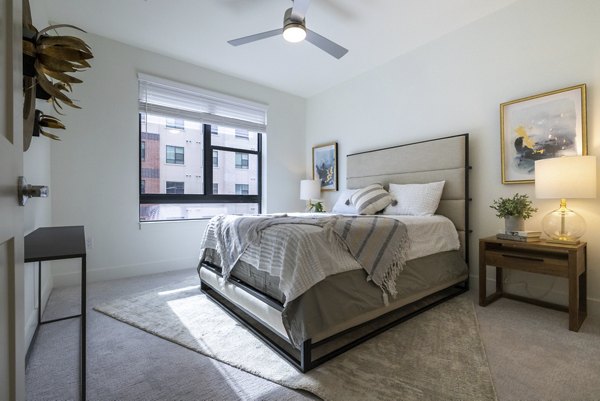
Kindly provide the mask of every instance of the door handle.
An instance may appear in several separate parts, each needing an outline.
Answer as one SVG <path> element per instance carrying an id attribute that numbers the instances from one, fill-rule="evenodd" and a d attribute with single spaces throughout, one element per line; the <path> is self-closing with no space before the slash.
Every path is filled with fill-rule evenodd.
<path id="1" fill-rule="evenodd" d="M 48 197 L 49 193 L 49 186 L 33 185 L 28 184 L 24 177 L 20 176 L 18 179 L 18 200 L 20 206 L 25 206 L 29 198 L 37 197 L 44 198 Z"/>

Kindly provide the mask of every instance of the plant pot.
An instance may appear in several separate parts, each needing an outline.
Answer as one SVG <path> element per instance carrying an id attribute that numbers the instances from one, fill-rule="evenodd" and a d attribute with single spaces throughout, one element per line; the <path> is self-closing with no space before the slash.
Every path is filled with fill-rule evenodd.
<path id="1" fill-rule="evenodd" d="M 514 231 L 524 231 L 524 220 L 522 217 L 518 216 L 507 216 L 503 219 L 505 219 L 505 232 L 508 233 Z"/>

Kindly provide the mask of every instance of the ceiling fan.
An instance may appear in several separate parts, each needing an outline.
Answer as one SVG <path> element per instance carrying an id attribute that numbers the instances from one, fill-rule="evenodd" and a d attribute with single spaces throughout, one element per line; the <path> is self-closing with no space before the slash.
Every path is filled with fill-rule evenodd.
<path id="1" fill-rule="evenodd" d="M 293 7 L 286 10 L 284 15 L 283 28 L 276 29 L 227 41 L 234 46 L 238 46 L 282 34 L 285 40 L 292 43 L 299 42 L 305 39 L 312 44 L 336 58 L 339 59 L 345 55 L 349 50 L 305 27 L 305 16 L 311 0 L 293 0 Z"/>

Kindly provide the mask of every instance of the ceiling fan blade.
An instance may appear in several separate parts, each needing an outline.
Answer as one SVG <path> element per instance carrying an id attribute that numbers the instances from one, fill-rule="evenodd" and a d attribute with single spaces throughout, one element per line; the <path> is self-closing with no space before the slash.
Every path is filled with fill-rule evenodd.
<path id="1" fill-rule="evenodd" d="M 307 37 L 306 35 L 306 40 L 332 56 L 339 59 L 345 55 L 349 50 L 324 37 L 311 30 L 306 29 Z"/>
<path id="2" fill-rule="evenodd" d="M 268 31 L 235 39 L 227 41 L 228 43 L 234 46 L 237 46 L 245 44 L 264 39 L 281 34 L 283 31 L 282 27 L 277 29 Z"/>
<path id="3" fill-rule="evenodd" d="M 299 21 L 303 21 L 304 19 L 310 3 L 310 0 L 293 0 L 293 5 L 291 15 L 294 20 Z"/>

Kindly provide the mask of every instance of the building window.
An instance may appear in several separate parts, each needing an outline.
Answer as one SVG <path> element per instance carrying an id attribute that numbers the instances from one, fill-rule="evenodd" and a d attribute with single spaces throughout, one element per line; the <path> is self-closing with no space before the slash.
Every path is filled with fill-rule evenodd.
<path id="1" fill-rule="evenodd" d="M 247 184 L 235 184 L 235 189 L 236 195 L 248 195 L 249 191 L 249 185 Z"/>
<path id="2" fill-rule="evenodd" d="M 248 169 L 249 167 L 249 155 L 248 153 L 244 153 L 236 152 L 235 157 L 235 167 L 238 169 Z"/>
<path id="3" fill-rule="evenodd" d="M 184 194 L 184 182 L 183 182 L 166 181 L 166 193 L 169 194 Z"/>
<path id="4" fill-rule="evenodd" d="M 141 145 L 140 154 L 141 161 L 145 161 L 146 157 L 146 143 L 145 141 L 141 141 Z"/>
<path id="5" fill-rule="evenodd" d="M 247 130 L 237 129 L 235 131 L 235 137 L 248 140 L 249 138 L 249 134 Z"/>
<path id="6" fill-rule="evenodd" d="M 262 163 L 262 149 L 266 127 L 266 106 L 227 96 L 219 97 L 215 92 L 176 83 L 139 73 L 139 79 L 140 144 L 145 150 L 144 162 L 140 156 L 139 221 L 202 219 L 221 214 L 261 214 L 262 184 L 261 179 L 264 174 Z M 185 129 L 184 136 L 172 131 L 176 129 Z M 172 116 L 184 116 L 178 120 Z"/>
<path id="7" fill-rule="evenodd" d="M 179 164 L 183 165 L 184 163 L 184 148 L 182 147 L 166 145 L 166 163 L 173 164 Z"/>
<path id="8" fill-rule="evenodd" d="M 184 129 L 184 120 L 179 118 L 168 118 L 167 117 L 165 126 L 170 132 L 174 132 L 183 131 Z"/>

